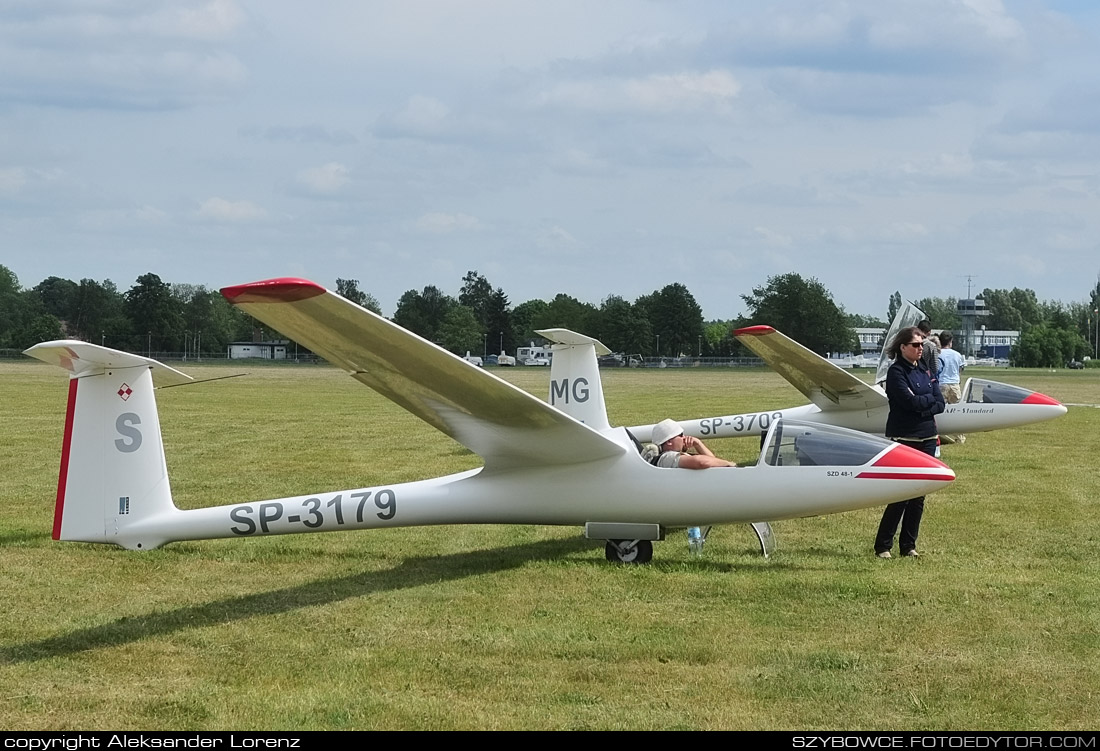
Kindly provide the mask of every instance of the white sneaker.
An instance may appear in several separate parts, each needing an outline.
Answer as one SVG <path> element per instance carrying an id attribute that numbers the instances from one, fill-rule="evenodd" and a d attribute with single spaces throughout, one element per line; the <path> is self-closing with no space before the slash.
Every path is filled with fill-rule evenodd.
<path id="1" fill-rule="evenodd" d="M 884 551 L 876 553 L 876 557 L 883 559 L 889 559 L 892 557 L 890 551 Z"/>

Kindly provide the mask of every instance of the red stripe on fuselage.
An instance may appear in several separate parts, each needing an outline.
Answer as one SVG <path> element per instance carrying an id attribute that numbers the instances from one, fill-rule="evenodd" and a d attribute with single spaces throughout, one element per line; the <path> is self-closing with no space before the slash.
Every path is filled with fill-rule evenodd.
<path id="1" fill-rule="evenodd" d="M 872 466 L 890 468 L 917 468 L 921 467 L 936 468 L 947 467 L 942 461 L 919 450 L 899 443 L 891 450 L 882 455 Z"/>
<path id="2" fill-rule="evenodd" d="M 934 474 L 923 474 L 899 472 L 863 472 L 856 476 L 856 479 L 866 478 L 871 479 L 917 480 L 952 481 L 956 478 L 952 475 Z"/>
<path id="3" fill-rule="evenodd" d="M 67 407 L 60 469 L 55 506 L 55 515 L 52 536 L 53 540 L 60 540 L 68 471 L 79 379 L 71 378 L 69 385 L 69 393 Z"/>
<path id="4" fill-rule="evenodd" d="M 231 304 L 250 303 L 294 302 L 325 294 L 326 289 L 311 281 L 299 278 L 277 278 L 268 280 L 222 288 L 221 293 Z"/>

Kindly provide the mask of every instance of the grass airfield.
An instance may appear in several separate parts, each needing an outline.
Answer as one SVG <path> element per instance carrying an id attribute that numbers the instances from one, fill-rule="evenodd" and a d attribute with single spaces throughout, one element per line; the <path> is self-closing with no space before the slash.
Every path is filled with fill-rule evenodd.
<path id="1" fill-rule="evenodd" d="M 584 540 L 578 527 L 452 526 L 177 543 L 146 553 L 50 540 L 67 388 L 64 372 L 29 361 L 0 364 L 0 399 L 6 416 L 0 434 L 0 581 L 7 605 L 0 623 L 0 727 L 7 729 L 287 729 L 1094 729 L 1100 724 L 1100 540 L 1098 517 L 1100 408 L 1074 407 L 1060 420 L 975 436 L 942 452 L 959 479 L 927 500 L 918 559 L 876 560 L 870 547 L 882 509 L 774 523 L 780 549 L 765 561 L 747 525 L 716 528 L 702 558 L 690 558 L 682 531 L 657 544 L 651 566 L 606 564 L 602 544 Z M 187 508 L 421 479 L 479 466 L 479 458 L 332 367 L 182 366 L 198 379 L 250 370 L 250 376 L 160 391 L 158 400 L 175 500 Z M 611 423 L 626 425 L 792 406 L 806 401 L 780 377 L 762 370 L 603 370 Z M 966 371 L 1042 391 L 1066 403 L 1100 404 L 1100 371 L 971 370 Z M 494 371 L 544 399 L 550 382 L 546 368 Z M 719 455 L 742 462 L 755 460 L 756 441 L 729 439 L 708 443 Z M 614 487 L 592 487 L 593 504 Z"/>

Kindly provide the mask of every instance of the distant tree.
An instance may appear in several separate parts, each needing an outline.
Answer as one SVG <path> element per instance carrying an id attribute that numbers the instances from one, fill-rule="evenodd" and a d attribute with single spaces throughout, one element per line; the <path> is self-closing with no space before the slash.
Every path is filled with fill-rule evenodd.
<path id="1" fill-rule="evenodd" d="M 957 299 L 952 297 L 945 298 L 927 297 L 915 302 L 916 306 L 923 311 L 927 319 L 931 322 L 933 329 L 939 329 L 958 330 L 961 326 L 961 320 L 958 315 L 957 308 Z"/>
<path id="2" fill-rule="evenodd" d="M 704 355 L 712 357 L 731 357 L 736 349 L 737 342 L 732 333 L 738 327 L 735 321 L 727 321 L 717 320 L 704 323 Z"/>
<path id="3" fill-rule="evenodd" d="M 476 319 L 485 329 L 489 331 L 489 309 L 494 294 L 491 285 L 485 277 L 475 271 L 470 270 L 463 278 L 463 284 L 458 299 L 459 304 L 464 305 L 472 310 Z"/>
<path id="4" fill-rule="evenodd" d="M 24 349 L 40 342 L 55 340 L 63 338 L 64 334 L 60 320 L 52 314 L 41 312 L 31 316 L 25 328 L 18 332 L 14 340 L 15 347 Z"/>
<path id="5" fill-rule="evenodd" d="M 338 278 L 336 281 L 337 287 L 337 294 L 379 315 L 383 315 L 380 306 L 376 298 L 372 295 L 359 289 L 359 281 L 354 279 L 342 279 Z"/>
<path id="6" fill-rule="evenodd" d="M 594 314 L 596 310 L 591 304 L 581 302 L 575 298 L 560 292 L 549 302 L 544 310 L 535 316 L 533 323 L 535 329 L 564 328 L 583 333 L 592 329 L 591 321 L 595 319 Z"/>
<path id="7" fill-rule="evenodd" d="M 887 321 L 887 325 L 893 321 L 897 313 L 901 308 L 903 304 L 903 300 L 900 291 L 895 291 L 889 298 Z"/>
<path id="8" fill-rule="evenodd" d="M 703 320 L 701 308 L 686 287 L 678 282 L 666 286 L 654 294 L 648 304 L 648 319 L 653 330 L 654 338 L 661 336 L 661 353 L 675 357 L 681 355 L 695 355 L 701 347 L 703 328 Z"/>
<path id="9" fill-rule="evenodd" d="M 75 282 L 54 276 L 50 276 L 30 290 L 40 301 L 44 312 L 67 324 L 73 317 L 73 312 L 76 306 L 79 287 Z"/>
<path id="10" fill-rule="evenodd" d="M 19 336 L 19 330 L 25 326 L 25 313 L 26 303 L 21 295 L 22 289 L 15 273 L 5 266 L 0 265 L 0 348 L 9 348 L 17 346 L 14 339 Z"/>
<path id="11" fill-rule="evenodd" d="M 1069 329 L 1052 327 L 1045 323 L 1030 326 L 1022 333 L 1010 356 L 1014 364 L 1024 367 L 1064 367 L 1069 360 L 1082 358 L 1088 352 L 1088 343 L 1075 331 Z"/>
<path id="12" fill-rule="evenodd" d="M 549 305 L 543 300 L 534 299 L 525 302 L 515 307 L 512 313 L 514 340 L 518 346 L 526 346 L 533 341 L 542 341 L 541 337 L 535 333 L 535 329 L 540 327 L 535 323 L 543 316 Z"/>
<path id="13" fill-rule="evenodd" d="M 172 294 L 170 286 L 154 273 L 147 273 L 137 278 L 135 285 L 125 293 L 125 311 L 134 329 L 130 344 L 131 351 L 141 352 L 150 348 L 154 351 L 174 351 L 182 341 L 183 321 L 182 305 Z"/>
<path id="14" fill-rule="evenodd" d="M 817 279 L 806 280 L 794 272 L 769 278 L 766 286 L 754 288 L 751 295 L 741 295 L 749 310 L 749 318 L 753 324 L 771 325 L 818 354 L 859 351 L 859 344 L 854 332 L 848 325 L 843 310 L 835 304 L 829 291 Z"/>
<path id="15" fill-rule="evenodd" d="M 129 346 L 129 340 L 133 330 L 130 320 L 126 315 L 124 298 L 112 281 L 106 280 L 101 283 L 91 279 L 82 279 L 79 284 L 69 324 L 73 334 L 79 338 L 117 348 Z"/>
<path id="16" fill-rule="evenodd" d="M 513 318 L 508 297 L 504 293 L 502 289 L 498 288 L 489 299 L 484 327 L 488 337 L 490 350 L 495 352 L 498 348 L 506 352 L 515 350 L 516 342 L 513 327 Z"/>
<path id="17" fill-rule="evenodd" d="M 198 354 L 224 353 L 231 342 L 252 341 L 254 329 L 259 327 L 251 317 L 240 309 L 228 303 L 219 292 L 210 290 L 203 285 L 172 284 L 172 296 L 177 300 L 182 314 L 181 351 Z M 287 339 L 279 332 L 265 327 L 263 336 L 268 340 Z"/>
<path id="18" fill-rule="evenodd" d="M 1042 313 L 1036 294 L 1033 290 L 1014 288 L 1010 290 L 986 288 L 981 296 L 990 315 L 983 321 L 989 330 L 1010 330 L 1023 331 L 1029 326 L 1043 323 Z"/>
<path id="19" fill-rule="evenodd" d="M 647 351 L 647 346 L 654 337 L 648 319 L 637 310 L 633 305 L 617 295 L 609 295 L 602 303 L 596 318 L 596 326 L 592 333 L 612 351 L 630 354 L 640 354 Z"/>
<path id="20" fill-rule="evenodd" d="M 445 294 L 435 286 L 429 284 L 420 292 L 410 290 L 404 293 L 399 300 L 393 321 L 399 325 L 431 341 L 436 341 L 439 329 L 451 308 L 458 304 L 453 298 Z"/>
<path id="21" fill-rule="evenodd" d="M 458 304 L 451 307 L 446 314 L 438 329 L 437 335 L 440 345 L 457 355 L 464 355 L 467 351 L 480 356 L 485 345 L 483 330 L 477 320 L 473 310 L 464 305 Z"/>

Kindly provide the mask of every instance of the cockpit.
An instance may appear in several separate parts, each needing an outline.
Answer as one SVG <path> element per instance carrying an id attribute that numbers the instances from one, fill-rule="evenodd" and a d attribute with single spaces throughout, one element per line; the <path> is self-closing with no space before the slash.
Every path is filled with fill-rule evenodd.
<path id="1" fill-rule="evenodd" d="M 1059 405 L 1057 401 L 1043 394 L 1020 387 L 979 378 L 969 378 L 965 387 L 962 398 L 963 403 L 1030 404 Z"/>
<path id="2" fill-rule="evenodd" d="M 866 465 L 894 444 L 886 438 L 824 424 L 803 422 L 785 419 L 774 422 L 765 439 L 759 464 L 771 466 L 849 466 L 856 467 Z"/>

